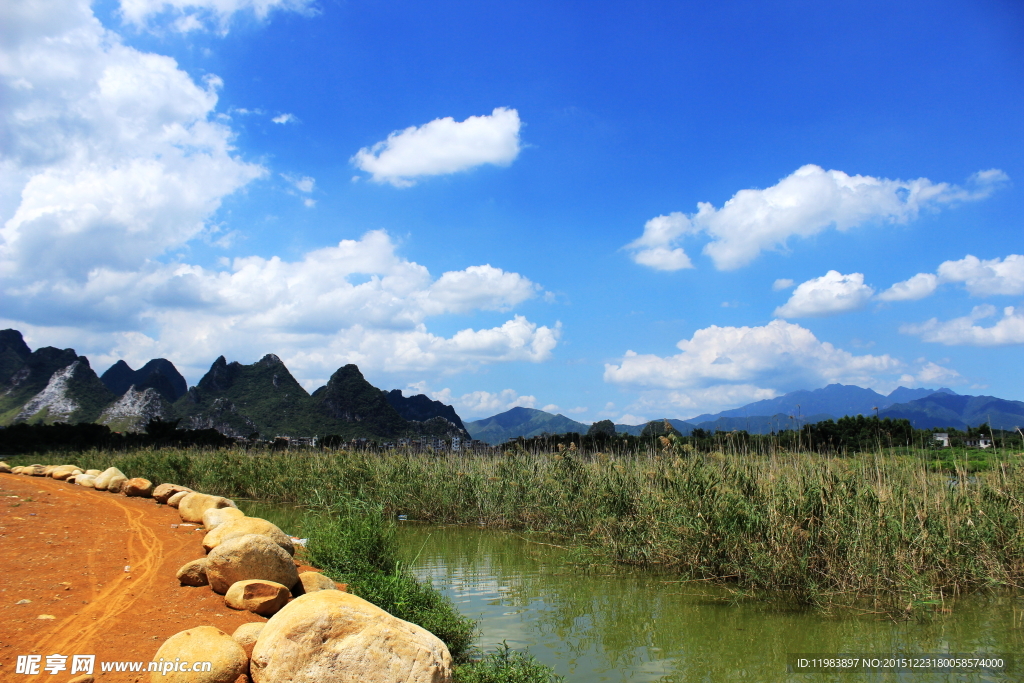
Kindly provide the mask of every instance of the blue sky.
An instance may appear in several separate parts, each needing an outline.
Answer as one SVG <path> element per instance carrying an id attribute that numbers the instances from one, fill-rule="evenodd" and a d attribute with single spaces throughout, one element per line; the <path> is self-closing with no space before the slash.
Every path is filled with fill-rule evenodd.
<path id="1" fill-rule="evenodd" d="M 275 352 L 310 391 L 344 363 L 355 362 L 376 386 L 430 394 L 474 420 L 519 405 L 561 412 L 581 421 L 683 418 L 838 381 L 887 392 L 902 384 L 1024 399 L 1024 8 L 1011 1 L 874 3 L 340 2 L 305 0 L 16 1 L 0 7 L 0 325 L 23 330 L 31 346 L 73 346 L 101 371 L 121 357 L 134 366 L 166 356 L 195 384 L 218 354 L 247 364 Z"/>

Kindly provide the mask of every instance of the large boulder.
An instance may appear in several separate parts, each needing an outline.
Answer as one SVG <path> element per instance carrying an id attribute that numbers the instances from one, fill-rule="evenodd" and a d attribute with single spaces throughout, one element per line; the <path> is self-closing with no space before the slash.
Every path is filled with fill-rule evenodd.
<path id="1" fill-rule="evenodd" d="M 39 464 L 32 464 L 27 467 L 28 471 L 27 472 L 23 470 L 22 474 L 27 474 L 31 476 L 37 476 L 41 477 L 45 475 L 46 466 Z"/>
<path id="2" fill-rule="evenodd" d="M 265 622 L 250 622 L 240 625 L 234 632 L 232 636 L 244 649 L 248 657 L 250 657 L 258 637 L 265 625 Z"/>
<path id="3" fill-rule="evenodd" d="M 169 498 L 176 493 L 183 491 L 188 492 L 192 492 L 192 489 L 175 484 L 165 483 L 156 487 L 153 492 L 153 497 L 157 503 L 166 504 Z"/>
<path id="4" fill-rule="evenodd" d="M 256 534 L 265 536 L 272 540 L 286 550 L 290 555 L 294 555 L 294 544 L 289 536 L 272 523 L 263 519 L 245 516 L 222 523 L 206 534 L 203 541 L 203 546 L 208 552 L 227 540 L 251 534 Z"/>
<path id="5" fill-rule="evenodd" d="M 89 469 L 85 471 L 85 473 L 86 474 L 93 476 L 97 476 L 101 474 L 102 473 L 100 470 L 96 469 Z"/>
<path id="6" fill-rule="evenodd" d="M 132 478 L 122 484 L 120 492 L 124 495 L 130 497 L 151 497 L 154 486 L 150 480 L 142 478 Z"/>
<path id="7" fill-rule="evenodd" d="M 206 510 L 213 508 L 236 507 L 233 502 L 225 498 L 196 492 L 192 492 L 183 497 L 178 505 L 179 512 L 184 522 L 201 523 Z"/>
<path id="8" fill-rule="evenodd" d="M 95 475 L 81 474 L 74 477 L 74 484 L 81 486 L 88 488 L 94 488 Z"/>
<path id="9" fill-rule="evenodd" d="M 213 508 L 209 509 L 204 513 L 202 521 L 204 527 L 207 531 L 211 531 L 222 524 L 226 522 L 242 518 L 246 516 L 244 512 L 236 508 L 230 507 L 224 508 Z"/>
<path id="10" fill-rule="evenodd" d="M 249 534 L 224 541 L 211 551 L 207 558 L 207 576 L 213 591 L 224 595 L 234 582 L 250 579 L 263 579 L 275 582 L 290 588 L 298 583 L 298 574 L 292 557 L 279 545 L 265 535 Z"/>
<path id="11" fill-rule="evenodd" d="M 452 675 L 452 660 L 447 648 L 441 640 L 421 627 L 399 619 L 359 597 L 340 591 L 318 591 L 295 598 L 268 621 L 261 632 L 252 653 L 250 673 L 254 683 L 325 683 L 329 681 L 401 681 L 405 683 L 449 683 Z"/>
<path id="12" fill-rule="evenodd" d="M 184 499 L 188 495 L 193 492 L 189 491 L 181 491 L 174 494 L 169 498 L 167 500 L 167 506 L 174 508 L 178 508 L 180 501 Z"/>
<path id="13" fill-rule="evenodd" d="M 151 660 L 159 663 L 161 659 L 167 671 L 150 671 L 150 683 L 235 683 L 239 676 L 245 674 L 248 667 L 248 659 L 242 646 L 232 637 L 212 626 L 200 626 L 177 633 L 164 642 Z M 174 666 L 177 660 L 184 662 L 212 662 L 212 670 L 208 672 L 171 671 L 167 665 Z"/>
<path id="14" fill-rule="evenodd" d="M 204 586 L 210 584 L 206 573 L 207 563 L 207 558 L 201 558 L 189 562 L 182 566 L 178 571 L 176 576 L 181 585 L 194 586 Z"/>
<path id="15" fill-rule="evenodd" d="M 269 617 L 278 612 L 287 602 L 291 595 L 289 589 L 280 583 L 259 579 L 251 579 L 234 582 L 225 594 L 225 602 L 228 607 L 239 610 L 247 610 L 265 617 Z"/>
<path id="16" fill-rule="evenodd" d="M 328 577 L 321 573 L 310 571 L 306 571 L 299 574 L 299 579 L 301 583 L 303 593 L 310 593 L 322 590 L 338 590 L 336 583 Z"/>
<path id="17" fill-rule="evenodd" d="M 12 473 L 12 468 L 5 462 L 0 462 L 0 473 Z"/>
<path id="18" fill-rule="evenodd" d="M 98 490 L 107 490 L 107 486 L 114 477 L 119 477 L 126 478 L 125 474 L 115 467 L 110 467 L 97 476 L 94 482 L 94 488 Z"/>

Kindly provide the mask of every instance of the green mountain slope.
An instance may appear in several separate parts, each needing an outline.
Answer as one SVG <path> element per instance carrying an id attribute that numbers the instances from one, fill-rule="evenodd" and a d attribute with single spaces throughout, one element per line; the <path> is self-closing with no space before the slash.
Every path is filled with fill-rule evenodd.
<path id="1" fill-rule="evenodd" d="M 503 413 L 481 420 L 465 423 L 466 429 L 473 438 L 495 445 L 502 443 L 511 438 L 522 436 L 527 438 L 544 434 L 558 434 L 572 432 L 587 433 L 589 426 L 567 418 L 559 414 L 555 415 L 536 409 L 517 407 Z"/>

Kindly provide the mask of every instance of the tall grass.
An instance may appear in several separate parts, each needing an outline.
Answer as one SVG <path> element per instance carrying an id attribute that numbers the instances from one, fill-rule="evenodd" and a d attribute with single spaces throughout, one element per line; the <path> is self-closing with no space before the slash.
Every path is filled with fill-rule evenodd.
<path id="1" fill-rule="evenodd" d="M 1024 568 L 1024 470 L 1018 464 L 1000 463 L 986 471 L 933 472 L 920 457 L 882 452 L 847 458 L 787 453 L 648 454 L 635 457 L 582 457 L 569 451 L 551 454 L 508 453 L 495 458 L 361 452 L 252 454 L 236 451 L 161 451 L 120 454 L 94 452 L 76 456 L 79 465 L 100 467 L 115 464 L 130 475 L 138 473 L 220 494 L 320 506 L 352 498 L 377 505 L 388 515 L 405 514 L 417 519 L 554 533 L 617 562 L 672 567 L 685 578 L 717 580 L 760 591 L 779 591 L 811 604 L 847 603 L 869 596 L 899 606 L 984 587 L 1020 585 Z"/>

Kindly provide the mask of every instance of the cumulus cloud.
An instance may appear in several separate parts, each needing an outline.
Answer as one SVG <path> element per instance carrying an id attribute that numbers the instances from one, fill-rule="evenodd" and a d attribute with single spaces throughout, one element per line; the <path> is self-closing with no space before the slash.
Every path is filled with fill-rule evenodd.
<path id="1" fill-rule="evenodd" d="M 233 131 L 212 117 L 221 80 L 212 75 L 199 85 L 170 58 L 125 47 L 117 35 L 103 29 L 83 0 L 53 0 L 5 4 L 4 30 L 10 39 L 0 42 L 0 139 L 4 139 L 0 187 L 0 276 L 31 282 L 58 274 L 77 279 L 96 268 L 131 268 L 201 235 L 224 197 L 267 173 L 263 166 L 242 161 L 232 149 Z"/>
<path id="2" fill-rule="evenodd" d="M 298 118 L 293 114 L 289 113 L 285 113 L 274 117 L 270 120 L 274 123 L 279 124 L 298 123 Z"/>
<path id="3" fill-rule="evenodd" d="M 301 378 L 325 377 L 344 362 L 356 362 L 375 372 L 418 370 L 453 372 L 487 363 L 510 361 L 538 362 L 549 358 L 560 337 L 560 325 L 540 326 L 519 315 L 484 329 L 465 328 L 447 337 L 434 334 L 425 325 L 428 317 L 484 310 L 507 311 L 542 290 L 526 277 L 485 264 L 432 276 L 425 266 L 401 258 L 388 234 L 377 230 L 288 260 L 253 256 L 221 259 L 219 267 L 203 267 L 180 262 L 192 241 L 226 244 L 235 233 L 213 220 L 223 199 L 269 172 L 261 165 L 244 161 L 232 147 L 233 131 L 215 111 L 220 80 L 213 75 L 198 84 L 170 58 L 126 47 L 118 35 L 102 28 L 85 0 L 41 0 L 0 4 L 0 138 L 5 142 L 0 164 L 0 285 L 5 321 L 42 339 L 75 329 L 76 348 L 106 358 L 168 357 L 199 373 L 220 353 L 248 362 L 271 350 L 282 356 Z M 292 190 L 307 201 L 316 187 L 313 177 L 284 175 Z"/>
<path id="4" fill-rule="evenodd" d="M 519 154 L 521 124 L 517 110 L 498 107 L 490 115 L 472 116 L 459 123 L 451 117 L 439 118 L 417 127 L 413 126 L 401 131 L 392 132 L 385 140 L 358 151 L 351 159 L 352 163 L 361 170 L 370 174 L 375 182 L 389 183 L 397 187 L 412 186 L 418 178 L 460 172 L 485 164 L 504 166 L 511 164 Z"/>
<path id="5" fill-rule="evenodd" d="M 879 294 L 877 298 L 883 301 L 898 301 L 917 300 L 932 295 L 938 286 L 938 279 L 936 275 L 928 273 L 920 273 L 907 280 L 897 283 Z"/>
<path id="6" fill-rule="evenodd" d="M 922 210 L 934 210 L 942 207 L 986 198 L 1009 180 L 1005 173 L 996 169 L 975 173 L 963 187 L 946 183 L 935 183 L 925 178 L 906 181 L 847 174 L 837 170 L 827 171 L 816 165 L 806 165 L 767 189 L 747 189 L 739 191 L 719 209 L 707 202 L 699 202 L 697 214 L 676 212 L 648 220 L 641 237 L 626 246 L 638 263 L 656 268 L 672 270 L 689 266 L 689 260 L 677 255 L 674 262 L 663 255 L 681 249 L 679 242 L 688 235 L 704 234 L 711 239 L 702 249 L 719 270 L 731 270 L 750 264 L 762 251 L 784 249 L 792 237 L 809 237 L 831 228 L 843 231 L 870 222 L 905 223 L 916 218 Z"/>
<path id="7" fill-rule="evenodd" d="M 907 280 L 895 284 L 887 290 L 879 294 L 878 298 L 884 301 L 896 301 L 921 299 L 934 293 L 941 284 L 952 283 L 963 284 L 971 295 L 979 297 L 998 295 L 1024 295 L 1024 255 L 1012 254 L 1006 257 L 983 260 L 971 255 L 959 260 L 943 262 L 938 268 L 936 274 L 920 273 Z"/>
<path id="8" fill-rule="evenodd" d="M 248 13 L 262 21 L 273 11 L 289 11 L 309 16 L 316 13 L 314 0 L 120 0 L 120 14 L 125 22 L 140 27 L 150 27 L 161 21 L 175 30 L 184 33 L 200 30 L 215 30 L 226 34 L 231 20 L 238 13 Z"/>
<path id="9" fill-rule="evenodd" d="M 812 332 L 798 325 L 781 320 L 775 320 L 765 326 L 753 327 L 725 327 L 713 326 L 696 331 L 690 339 L 681 340 L 677 345 L 681 353 L 666 357 L 629 351 L 617 362 L 605 365 L 604 378 L 606 382 L 637 388 L 648 392 L 644 402 L 629 408 L 654 413 L 653 406 L 675 406 L 682 411 L 687 409 L 705 411 L 773 397 L 784 392 L 838 382 L 863 386 L 889 386 L 911 366 L 889 355 L 856 355 L 817 339 Z"/>
<path id="10" fill-rule="evenodd" d="M 433 398 L 453 406 L 460 415 L 466 415 L 479 418 L 491 416 L 518 407 L 534 408 L 538 399 L 531 395 L 519 395 L 514 389 L 505 389 L 499 392 L 476 391 L 467 393 L 454 398 L 450 389 L 444 389 L 433 394 Z"/>
<path id="11" fill-rule="evenodd" d="M 775 310 L 774 315 L 783 318 L 808 317 L 820 317 L 861 309 L 871 298 L 875 290 L 863 283 L 863 274 L 859 273 L 843 274 L 831 269 L 826 275 L 806 281 L 796 288 L 788 302 Z"/>
<path id="12" fill-rule="evenodd" d="M 1017 311 L 1013 306 L 1005 307 L 1002 312 L 1003 316 L 990 327 L 983 327 L 975 323 L 997 315 L 997 310 L 992 304 L 974 307 L 970 315 L 940 322 L 936 317 L 920 324 L 903 325 L 899 330 L 904 333 L 921 336 L 922 341 L 940 343 L 947 345 L 998 346 L 1024 344 L 1024 312 Z"/>

